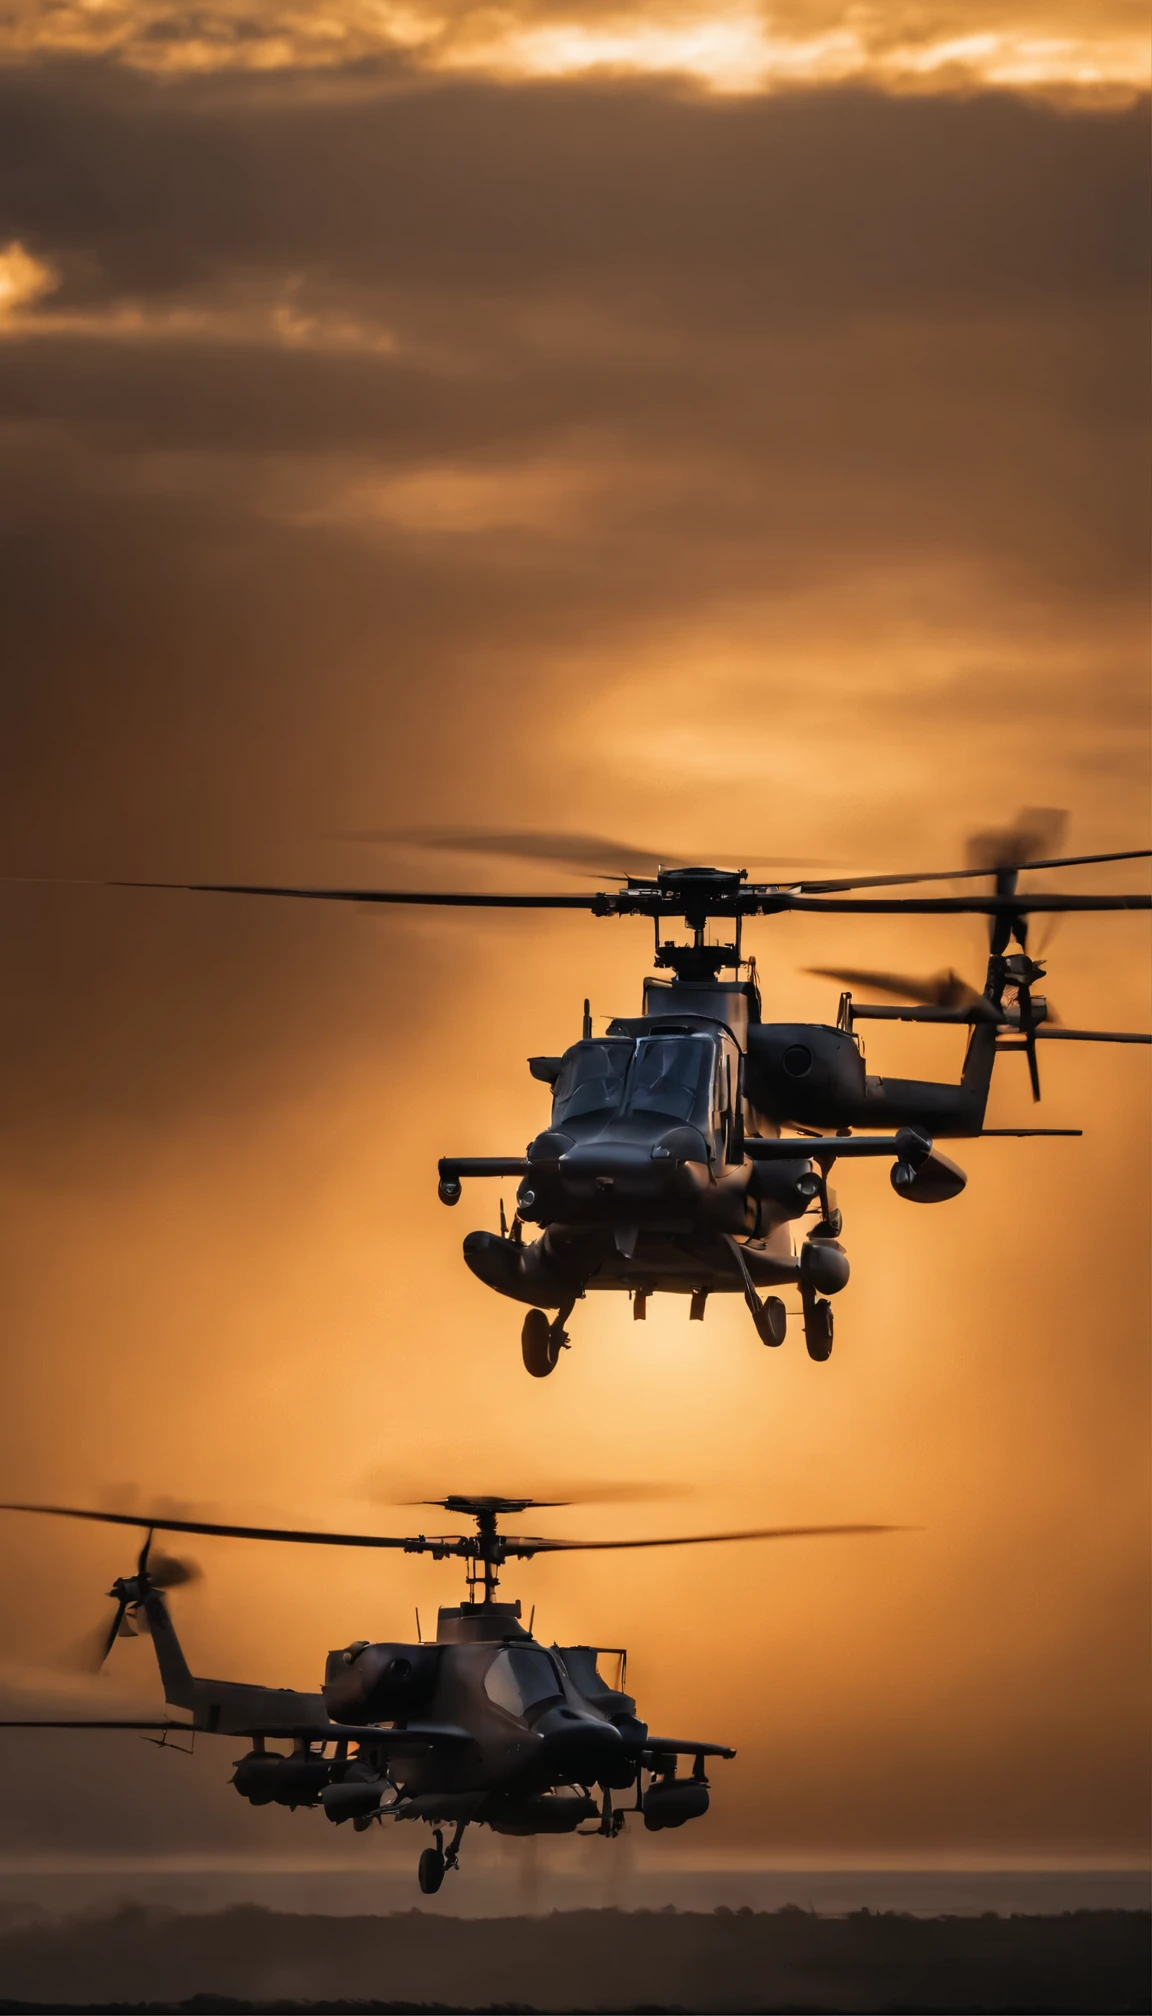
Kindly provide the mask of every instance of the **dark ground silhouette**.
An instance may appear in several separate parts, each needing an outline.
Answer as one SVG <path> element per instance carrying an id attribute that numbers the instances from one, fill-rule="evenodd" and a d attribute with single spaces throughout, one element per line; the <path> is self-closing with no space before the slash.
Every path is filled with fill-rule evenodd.
<path id="1" fill-rule="evenodd" d="M 200 1915 L 126 1905 L 114 1911 L 11 1927 L 0 1935 L 0 2012 L 44 2008 L 403 2010 L 464 2009 L 872 2012 L 1135 2012 L 1148 2010 L 1152 1925 L 1147 1911 L 1082 1911 L 1053 1916 L 919 1918 L 886 1912 L 823 1918 L 794 1907 L 775 1912 L 564 1912 L 549 1916 L 468 1920 L 422 1912 L 339 1918 L 277 1912 L 250 1906 Z"/>

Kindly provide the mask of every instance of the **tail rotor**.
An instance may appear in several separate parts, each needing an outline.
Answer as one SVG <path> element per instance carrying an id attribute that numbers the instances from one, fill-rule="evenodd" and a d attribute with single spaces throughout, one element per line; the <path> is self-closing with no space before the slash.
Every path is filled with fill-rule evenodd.
<path id="1" fill-rule="evenodd" d="M 1018 1028 L 1026 1058 L 1034 1104 L 1041 1095 L 1035 1033 L 1042 1022 L 1053 1019 L 1043 998 L 1033 996 L 1033 986 L 1046 975 L 1043 963 L 1028 953 L 1028 914 L 1025 898 L 1019 910 L 1001 913 L 990 920 L 990 951 L 986 991 L 1000 1009 L 1006 989 L 1016 997 L 1007 1018 Z M 1069 819 L 1066 810 L 1043 807 L 1023 809 L 1011 827 L 973 834 L 966 849 L 969 866 L 994 874 L 997 896 L 1008 898 L 1017 896 L 1019 871 L 1034 861 L 1044 861 L 1060 852 Z M 1020 948 L 1018 953 L 1008 953 L 1013 939 Z"/>
<path id="2" fill-rule="evenodd" d="M 149 1627 L 145 1601 L 149 1593 L 185 1586 L 199 1579 L 201 1572 L 195 1561 L 152 1552 L 153 1531 L 149 1529 L 139 1555 L 135 1571 L 131 1576 L 117 1578 L 107 1593 L 116 1606 L 110 1624 L 96 1626 L 75 1648 L 70 1662 L 81 1671 L 95 1674 L 101 1671 L 118 1638 L 148 1635 Z"/>

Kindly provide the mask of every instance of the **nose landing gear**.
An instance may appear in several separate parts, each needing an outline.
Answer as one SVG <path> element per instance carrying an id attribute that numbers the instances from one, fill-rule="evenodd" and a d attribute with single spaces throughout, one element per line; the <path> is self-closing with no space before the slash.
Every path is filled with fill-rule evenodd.
<path id="1" fill-rule="evenodd" d="M 836 1292 L 848 1279 L 848 1259 L 834 1242 L 816 1239 L 814 1234 L 801 1250 L 800 1285 L 806 1347 L 809 1357 L 816 1362 L 827 1362 L 833 1349 L 834 1315 L 828 1300 L 818 1296 L 817 1289 Z"/>
<path id="2" fill-rule="evenodd" d="M 848 1280 L 848 1260 L 839 1246 L 826 1239 L 821 1242 L 806 1241 L 800 1252 L 799 1282 L 806 1349 L 811 1360 L 825 1363 L 832 1353 L 834 1320 L 830 1302 L 816 1292 L 821 1288 L 833 1294 Z M 742 1278 L 745 1298 L 761 1341 L 767 1346 L 779 1346 L 785 1339 L 787 1318 L 784 1302 L 778 1297 L 770 1295 L 761 1300 L 754 1285 L 743 1250 L 734 1236 L 724 1235 Z"/>
<path id="3" fill-rule="evenodd" d="M 832 1353 L 834 1326 L 834 1313 L 827 1299 L 813 1299 L 810 1304 L 806 1300 L 804 1310 L 804 1330 L 806 1347 L 809 1357 L 816 1362 L 826 1362 Z"/>
<path id="4" fill-rule="evenodd" d="M 569 1347 L 569 1340 L 564 1325 L 574 1305 L 572 1300 L 560 1307 L 555 1319 L 550 1320 L 544 1310 L 530 1309 L 524 1320 L 521 1337 L 522 1355 L 525 1368 L 532 1377 L 541 1378 L 549 1376 L 557 1364 L 561 1350 Z"/>
<path id="5" fill-rule="evenodd" d="M 438 1828 L 434 1830 L 434 1846 L 425 1849 L 420 1856 L 418 1866 L 418 1881 L 421 1892 L 427 1895 L 435 1894 L 440 1889 L 447 1871 L 459 1867 L 459 1848 L 467 1822 L 462 1820 L 457 1826 L 452 1840 L 445 1851 L 442 1832 Z"/>
<path id="6" fill-rule="evenodd" d="M 735 1260 L 743 1282 L 745 1299 L 761 1342 L 767 1346 L 778 1347 L 784 1342 L 787 1325 L 787 1312 L 782 1300 L 775 1296 L 766 1296 L 762 1302 L 754 1285 L 742 1248 L 732 1235 L 724 1235 Z"/>

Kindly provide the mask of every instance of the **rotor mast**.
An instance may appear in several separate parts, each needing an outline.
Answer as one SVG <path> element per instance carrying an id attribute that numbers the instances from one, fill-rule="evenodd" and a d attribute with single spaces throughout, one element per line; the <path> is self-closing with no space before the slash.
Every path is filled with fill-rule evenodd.
<path id="1" fill-rule="evenodd" d="M 493 1606 L 499 1579 L 499 1569 L 504 1560 L 503 1547 L 497 1529 L 497 1508 L 472 1506 L 472 1515 L 476 1521 L 478 1530 L 476 1540 L 471 1543 L 466 1560 L 466 1575 L 469 1594 L 468 1601 L 475 1606 L 477 1584 L 481 1582 L 482 1594 L 479 1607 L 486 1608 Z"/>
<path id="2" fill-rule="evenodd" d="M 655 941 L 654 963 L 658 968 L 671 969 L 679 980 L 689 982 L 714 981 L 726 967 L 738 972 L 743 962 L 741 946 L 742 910 L 736 901 L 747 878 L 747 870 L 733 871 L 696 867 L 658 873 L 655 884 L 631 877 L 624 895 L 633 894 L 643 899 L 636 907 L 653 916 Z M 706 928 L 711 918 L 729 916 L 734 922 L 734 935 L 730 943 L 707 945 Z M 692 934 L 688 945 L 661 939 L 661 921 L 679 914 Z"/>

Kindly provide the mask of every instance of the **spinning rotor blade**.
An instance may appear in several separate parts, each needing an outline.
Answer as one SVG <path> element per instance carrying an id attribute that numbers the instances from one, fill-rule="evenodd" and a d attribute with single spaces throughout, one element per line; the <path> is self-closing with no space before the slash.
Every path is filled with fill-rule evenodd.
<path id="1" fill-rule="evenodd" d="M 657 848 L 645 849 L 601 835 L 541 830 L 500 830 L 475 827 L 417 827 L 361 831 L 349 837 L 368 842 L 409 844 L 435 851 L 547 862 L 569 867 L 575 872 L 602 874 L 651 874 L 661 860 L 679 861 L 679 853 Z"/>
<path id="2" fill-rule="evenodd" d="M 1094 854 L 1076 857 L 1060 857 L 1056 853 L 1067 825 L 1068 813 L 1055 808 L 1025 808 L 1011 827 L 978 833 L 969 838 L 965 850 L 968 866 L 958 870 L 845 879 L 817 884 L 807 881 L 803 886 L 808 893 L 831 893 L 858 888 L 960 879 L 1028 868 L 1045 869 L 1097 864 L 1126 859 L 1146 858 L 1149 850 Z"/>
<path id="3" fill-rule="evenodd" d="M 1047 1022 L 1033 1031 L 1036 1040 L 1052 1040 L 1146 1044 L 1152 1043 L 1152 1034 L 1124 1032 L 1087 1031 L 1048 1026 L 1052 1019 L 1051 1012 Z"/>
<path id="4" fill-rule="evenodd" d="M 951 968 L 923 978 L 861 969 L 840 969 L 808 968 L 810 974 L 835 980 L 849 986 L 861 986 L 923 1005 L 949 1008 L 970 1007 L 985 997 Z"/>
<path id="5" fill-rule="evenodd" d="M 151 1557 L 148 1566 L 148 1580 L 154 1586 L 161 1589 L 168 1589 L 187 1585 L 202 1579 L 202 1572 L 197 1563 L 189 1559 L 160 1555 Z"/>
<path id="6" fill-rule="evenodd" d="M 652 875 L 660 864 L 682 866 L 692 858 L 683 850 L 665 847 L 644 848 L 604 836 L 584 833 L 540 830 L 500 830 L 477 827 L 419 827 L 366 830 L 348 837 L 382 844 L 405 843 L 437 851 L 540 861 L 572 867 L 574 872 L 643 877 Z M 812 858 L 750 857 L 740 854 L 740 860 L 787 869 L 820 866 Z"/>
<path id="7" fill-rule="evenodd" d="M 542 1509 L 587 1504 L 634 1502 L 683 1494 L 684 1487 L 661 1482 L 618 1481 L 581 1481 L 561 1484 L 562 1497 L 543 1499 L 532 1497 L 512 1498 L 456 1494 L 444 1498 L 410 1500 L 409 1503 L 431 1505 L 473 1516 L 482 1509 L 510 1513 L 537 1507 Z"/>
<path id="8" fill-rule="evenodd" d="M 62 1653 L 54 1656 L 54 1660 L 67 1670 L 95 1675 L 101 1671 L 126 1622 L 127 1600 L 119 1600 L 110 1626 L 99 1624 Z M 130 1629 L 124 1635 L 134 1635 Z"/>
<path id="9" fill-rule="evenodd" d="M 0 1504 L 0 1511 L 5 1510 L 79 1519 L 165 1532 L 188 1532 L 215 1536 L 291 1543 L 402 1549 L 417 1551 L 441 1545 L 449 1545 L 461 1536 L 448 1536 L 446 1541 L 367 1535 L 333 1533 L 315 1530 L 282 1529 L 121 1513 L 83 1508 L 20 1504 Z"/>
<path id="10" fill-rule="evenodd" d="M 914 1529 L 890 1525 L 850 1524 L 741 1530 L 683 1536 L 663 1536 L 652 1538 L 597 1540 L 581 1540 L 502 1537 L 503 1551 L 526 1559 L 537 1553 L 567 1551 L 597 1551 L 736 1542 L 740 1541 L 873 1535 Z"/>
<path id="11" fill-rule="evenodd" d="M 951 915 L 968 914 L 1011 919 L 1026 913 L 1095 912 L 1152 909 L 1152 896 L 1144 894 L 1085 896 L 1060 893 L 1030 892 L 1011 896 L 903 897 L 887 899 L 830 899 L 784 892 L 783 899 L 763 904 L 764 911 L 790 909 L 831 914 Z M 1143 858 L 1148 849 L 1122 858 Z"/>
<path id="12" fill-rule="evenodd" d="M 111 887 L 183 891 L 191 893 L 233 893 L 242 895 L 371 904 L 421 905 L 488 908 L 589 910 L 595 908 L 598 900 L 595 896 L 570 895 L 505 895 L 480 892 L 409 891 L 281 886 L 277 885 L 199 884 L 129 880 L 117 880 L 106 885 Z"/>
<path id="13" fill-rule="evenodd" d="M 855 884 L 744 884 L 731 894 L 705 903 L 709 915 L 771 915 L 791 910 L 832 914 L 972 914 L 1013 919 L 1025 912 L 1091 912 L 1152 908 L 1152 897 L 1141 894 L 1095 896 L 1045 893 L 1025 896 L 976 896 L 862 898 L 805 893 L 915 880 L 953 879 L 951 872 L 945 876 L 867 878 Z M 650 915 L 673 918 L 684 914 L 683 895 L 652 886 L 629 887 L 587 895 L 346 889 L 277 885 L 218 884 L 115 880 L 109 887 L 229 894 L 376 905 L 426 906 L 515 910 L 580 910 L 596 915 Z M 1144 858 L 1152 849 L 1100 859 Z"/>
<path id="14" fill-rule="evenodd" d="M 118 1637 L 148 1634 L 149 1626 L 144 1608 L 128 1594 L 120 1593 L 116 1598 L 116 1608 L 110 1625 L 99 1625 L 60 1655 L 58 1662 L 68 1670 L 89 1673 L 100 1673 Z M 137 1574 L 154 1588 L 165 1589 L 188 1585 L 201 1578 L 201 1571 L 194 1561 L 151 1553 L 151 1527 L 140 1553 Z"/>
<path id="15" fill-rule="evenodd" d="M 1031 866 L 1042 867 L 1073 865 L 1066 859 L 1057 861 L 1051 858 L 1059 848 L 1068 824 L 1068 813 L 1062 809 L 1049 807 L 1023 808 L 1012 827 L 985 831 L 970 836 L 965 850 L 971 872 L 994 873 Z"/>
<path id="16" fill-rule="evenodd" d="M 971 867 L 959 870 L 907 874 L 903 873 L 816 882 L 807 878 L 792 885 L 804 893 L 827 894 L 866 888 L 973 878 L 995 872 L 996 868 Z M 1147 858 L 1152 850 L 1128 850 L 1130 851 L 999 864 L 1001 868 L 1008 867 L 1051 869 Z"/>
<path id="17" fill-rule="evenodd" d="M 462 1535 L 397 1537 L 255 1527 L 183 1520 L 142 1520 L 141 1516 L 63 1507 L 8 1504 L 0 1509 L 137 1526 L 147 1524 L 155 1530 L 191 1531 L 216 1536 L 293 1543 L 399 1549 L 410 1552 L 475 1555 L 480 1544 L 475 1537 Z M 875 1534 L 908 1529 L 889 1525 L 846 1525 L 752 1529 L 720 1533 L 620 1540 L 576 1540 L 496 1536 L 501 1553 L 527 1559 L 539 1553 L 707 1544 L 730 1541 Z M 481 1502 L 486 1510 L 496 1510 L 492 1500 L 458 1502 L 452 1509 L 474 1508 Z"/>

